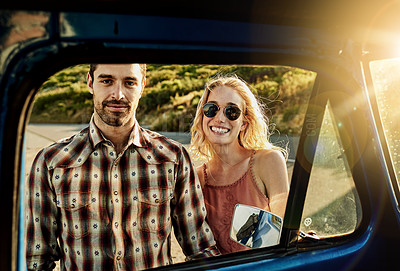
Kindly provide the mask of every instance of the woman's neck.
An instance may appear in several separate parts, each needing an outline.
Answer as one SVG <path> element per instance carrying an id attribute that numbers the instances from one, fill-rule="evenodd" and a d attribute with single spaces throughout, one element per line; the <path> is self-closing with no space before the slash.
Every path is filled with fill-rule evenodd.
<path id="1" fill-rule="evenodd" d="M 233 167 L 240 163 L 251 155 L 251 151 L 244 148 L 238 144 L 233 145 L 219 145 L 213 146 L 214 153 L 213 157 L 210 161 L 212 164 L 224 170 L 229 170 Z"/>

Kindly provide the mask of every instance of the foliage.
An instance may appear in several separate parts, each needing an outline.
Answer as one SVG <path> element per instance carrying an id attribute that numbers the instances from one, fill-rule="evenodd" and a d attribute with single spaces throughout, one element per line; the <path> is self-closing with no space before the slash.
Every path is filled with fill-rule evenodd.
<path id="1" fill-rule="evenodd" d="M 86 76 L 88 69 L 88 65 L 79 65 L 60 71 L 48 79 L 42 86 L 35 100 L 30 119 L 31 122 L 52 123 L 83 123 L 89 121 L 93 110 L 93 103 L 91 95 L 87 89 L 86 82 Z"/>
<path id="2" fill-rule="evenodd" d="M 313 72 L 290 67 L 250 66 L 187 65 L 147 65 L 146 86 L 137 111 L 137 117 L 140 123 L 156 130 L 182 131 L 188 132 L 195 113 L 198 102 L 203 92 L 204 85 L 207 80 L 219 73 L 224 74 L 234 73 L 249 83 L 252 90 L 267 107 L 266 112 L 272 123 L 276 123 L 276 127 L 280 132 L 295 135 L 300 133 L 306 107 L 315 77 Z M 78 65 L 58 72 L 47 80 L 40 89 L 32 109 L 31 122 L 52 122 L 77 123 L 88 122 L 93 111 L 92 97 L 86 87 L 86 77 L 88 70 L 88 65 Z"/>

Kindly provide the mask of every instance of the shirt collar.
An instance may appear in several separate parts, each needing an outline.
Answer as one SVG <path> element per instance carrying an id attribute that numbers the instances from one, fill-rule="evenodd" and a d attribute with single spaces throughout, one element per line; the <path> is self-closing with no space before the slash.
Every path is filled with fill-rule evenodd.
<path id="1" fill-rule="evenodd" d="M 64 151 L 60 151 L 52 157 L 47 159 L 49 168 L 64 167 L 80 167 L 97 147 L 100 144 L 108 141 L 103 135 L 99 128 L 95 124 L 92 117 L 88 127 L 81 131 L 80 133 L 59 142 L 59 148 L 63 148 Z M 178 159 L 178 153 L 181 153 L 181 145 L 157 133 L 141 128 L 136 120 L 130 136 L 127 148 L 132 145 L 135 146 L 137 151 L 148 164 L 158 164 L 167 161 L 177 163 Z"/>
<path id="2" fill-rule="evenodd" d="M 149 138 L 143 133 L 142 129 L 137 121 L 135 121 L 134 126 L 130 134 L 128 142 L 128 147 L 132 144 L 137 147 L 146 147 L 148 146 Z M 100 129 L 98 128 L 94 122 L 94 118 L 92 115 L 92 117 L 89 124 L 89 135 L 93 146 L 95 147 L 99 144 L 107 140 L 104 136 Z"/>
<path id="3" fill-rule="evenodd" d="M 136 121 L 130 135 L 129 144 L 132 144 L 138 147 L 147 147 L 148 145 L 148 141 L 149 141 L 145 136 L 142 129 L 137 121 Z"/>
<path id="4" fill-rule="evenodd" d="M 92 114 L 92 116 L 89 125 L 89 136 L 93 147 L 97 146 L 99 144 L 104 141 L 105 141 L 105 139 L 103 135 L 94 122 L 94 118 Z"/>

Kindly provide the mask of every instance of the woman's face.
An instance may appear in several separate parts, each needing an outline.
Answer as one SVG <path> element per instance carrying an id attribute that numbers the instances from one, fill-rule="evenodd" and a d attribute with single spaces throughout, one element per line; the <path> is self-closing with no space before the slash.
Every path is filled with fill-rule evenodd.
<path id="1" fill-rule="evenodd" d="M 238 136 L 241 130 L 245 129 L 246 125 L 243 118 L 244 101 L 240 95 L 233 89 L 229 87 L 225 86 L 221 86 L 215 88 L 209 95 L 207 103 L 213 103 L 219 106 L 220 110 L 216 114 L 215 116 L 210 118 L 203 115 L 203 121 L 202 125 L 205 136 L 207 137 L 211 144 L 221 144 L 221 145 L 234 143 L 238 143 Z M 233 105 L 238 107 L 242 112 L 237 120 L 230 120 L 224 115 L 225 107 L 230 105 Z"/>

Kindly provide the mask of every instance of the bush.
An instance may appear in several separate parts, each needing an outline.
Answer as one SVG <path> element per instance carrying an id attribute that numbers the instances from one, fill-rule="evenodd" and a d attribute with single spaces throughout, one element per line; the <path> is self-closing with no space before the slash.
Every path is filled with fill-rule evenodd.
<path id="1" fill-rule="evenodd" d="M 147 84 L 138 106 L 137 117 L 140 123 L 157 129 L 163 129 L 167 127 L 173 131 L 188 130 L 192 119 L 194 115 L 206 81 L 219 73 L 225 74 L 234 73 L 249 83 L 251 89 L 262 101 L 266 106 L 266 114 L 276 126 L 279 131 L 293 135 L 300 133 L 305 111 L 304 106 L 307 102 L 315 77 L 315 73 L 295 68 L 286 67 L 244 66 L 190 65 L 147 65 Z M 31 118 L 31 122 L 66 122 L 70 123 L 88 121 L 93 111 L 93 105 L 92 96 L 87 89 L 86 82 L 86 76 L 89 69 L 89 65 L 77 65 L 61 71 L 52 76 L 42 85 L 33 106 Z"/>

